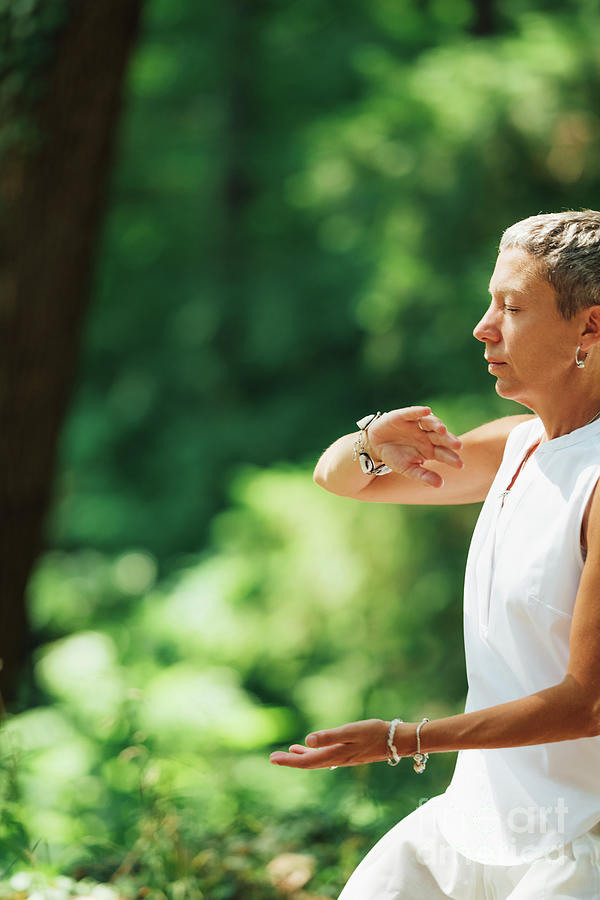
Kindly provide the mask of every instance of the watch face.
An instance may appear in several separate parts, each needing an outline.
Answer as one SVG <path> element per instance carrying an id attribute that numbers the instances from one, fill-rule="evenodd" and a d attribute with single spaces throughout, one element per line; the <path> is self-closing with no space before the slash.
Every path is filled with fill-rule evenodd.
<path id="1" fill-rule="evenodd" d="M 365 451 L 361 451 L 359 454 L 359 461 L 361 469 L 364 474 L 371 474 L 374 468 L 374 464 L 369 454 Z"/>

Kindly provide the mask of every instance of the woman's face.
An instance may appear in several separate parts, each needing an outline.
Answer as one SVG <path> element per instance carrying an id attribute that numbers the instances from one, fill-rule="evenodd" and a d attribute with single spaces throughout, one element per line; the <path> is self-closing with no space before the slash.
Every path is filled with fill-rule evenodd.
<path id="1" fill-rule="evenodd" d="M 541 399 L 547 401 L 560 386 L 563 392 L 567 381 L 577 373 L 574 358 L 581 334 L 581 315 L 566 321 L 557 310 L 555 290 L 539 273 L 536 259 L 521 249 L 509 248 L 500 252 L 490 283 L 491 302 L 488 309 L 473 331 L 474 336 L 486 345 L 485 356 L 489 363 L 489 371 L 497 377 L 496 390 L 500 396 L 517 401 L 534 410 Z"/>

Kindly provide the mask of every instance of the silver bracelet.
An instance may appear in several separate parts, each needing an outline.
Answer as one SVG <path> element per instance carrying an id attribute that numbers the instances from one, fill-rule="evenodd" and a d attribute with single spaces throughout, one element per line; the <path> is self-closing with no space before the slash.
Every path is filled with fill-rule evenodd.
<path id="1" fill-rule="evenodd" d="M 425 771 L 426 765 L 429 757 L 429 753 L 421 753 L 420 731 L 424 724 L 430 721 L 428 717 L 424 717 L 416 728 L 417 746 L 417 752 L 413 755 L 414 763 L 413 768 L 416 773 L 421 774 Z"/>
<path id="2" fill-rule="evenodd" d="M 360 432 L 357 439 L 354 443 L 353 452 L 353 459 L 358 459 L 363 474 L 379 476 L 391 473 L 392 469 L 383 463 L 376 463 L 366 449 L 363 440 L 367 434 L 367 430 L 374 420 L 382 416 L 381 411 L 376 413 L 367 415 L 356 422 Z"/>
<path id="3" fill-rule="evenodd" d="M 394 734 L 397 725 L 403 723 L 402 719 L 396 718 L 391 721 L 389 728 L 387 740 L 388 756 L 387 763 L 391 766 L 396 766 L 400 761 L 400 757 L 394 744 Z"/>

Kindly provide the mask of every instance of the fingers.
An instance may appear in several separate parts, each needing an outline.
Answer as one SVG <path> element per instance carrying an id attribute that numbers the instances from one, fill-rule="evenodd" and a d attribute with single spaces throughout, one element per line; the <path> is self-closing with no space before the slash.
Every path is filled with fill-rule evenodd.
<path id="1" fill-rule="evenodd" d="M 400 474 L 402 474 L 407 477 L 422 481 L 427 485 L 438 488 L 443 486 L 444 480 L 440 474 L 419 464 L 413 464 Z"/>
<path id="2" fill-rule="evenodd" d="M 419 428 L 427 434 L 432 443 L 440 445 L 444 445 L 458 449 L 462 448 L 462 441 L 455 435 L 448 431 L 447 426 L 436 416 L 432 414 L 418 418 L 418 422 Z"/>
<path id="3" fill-rule="evenodd" d="M 401 474 L 412 479 L 421 481 L 429 486 L 437 488 L 444 486 L 444 479 L 439 473 L 433 470 L 429 469 L 422 465 L 416 463 L 406 468 Z"/>
<path id="4" fill-rule="evenodd" d="M 306 736 L 306 743 L 308 747 L 314 748 L 326 746 L 330 744 L 335 742 L 327 737 L 326 738 L 327 732 L 320 733 L 312 733 Z"/>
<path id="5" fill-rule="evenodd" d="M 462 462 L 456 453 L 446 448 L 430 446 L 428 452 L 422 452 L 417 446 L 386 444 L 381 449 L 381 460 L 397 473 L 415 479 L 422 480 L 426 483 L 436 487 L 443 485 L 443 478 L 438 474 L 423 466 L 426 459 L 435 459 L 458 468 L 462 468 Z"/>
<path id="6" fill-rule="evenodd" d="M 424 457 L 414 448 L 400 447 L 402 448 L 394 448 L 389 452 L 382 454 L 383 461 L 399 474 L 406 477 L 421 481 L 430 486 L 437 488 L 442 487 L 444 483 L 443 477 L 437 472 L 424 466 Z M 462 461 L 455 455 L 456 459 L 440 459 L 459 468 L 463 467 Z M 438 459 L 443 448 L 433 448 L 432 458 Z"/>
<path id="7" fill-rule="evenodd" d="M 415 421 L 431 414 L 431 408 L 428 406 L 412 406 L 389 411 L 385 415 L 389 417 L 399 418 L 408 421 Z"/>
<path id="8" fill-rule="evenodd" d="M 462 442 L 457 436 L 451 433 L 439 417 L 433 414 L 429 407 L 409 407 L 388 412 L 373 423 L 369 431 L 369 440 L 374 450 L 381 452 L 386 445 L 401 447 L 411 446 L 425 458 L 433 458 L 433 446 L 445 447 L 455 452 L 462 448 Z"/>
<path id="9" fill-rule="evenodd" d="M 352 723 L 335 728 L 311 733 L 306 736 L 306 745 L 311 748 L 326 747 L 335 744 L 349 743 L 356 739 L 357 735 L 357 726 L 364 724 L 361 722 L 357 723 Z"/>
<path id="10" fill-rule="evenodd" d="M 427 416 L 418 421 L 426 421 L 428 425 L 433 425 L 435 431 L 423 430 L 415 430 L 410 438 L 410 442 L 393 440 L 382 443 L 378 448 L 379 458 L 397 473 L 412 478 L 420 480 L 433 487 L 443 486 L 443 477 L 424 466 L 425 460 L 434 460 L 457 469 L 462 469 L 464 465 L 458 452 L 462 447 L 462 441 L 448 432 L 445 425 L 436 417 Z"/>
<path id="11" fill-rule="evenodd" d="M 433 458 L 437 461 L 447 464 L 455 468 L 462 469 L 464 465 L 459 455 L 451 450 L 443 447 L 435 446 L 433 453 Z"/>
<path id="12" fill-rule="evenodd" d="M 270 759 L 273 764 L 306 769 L 356 765 L 385 759 L 387 754 L 385 744 L 389 724 L 381 719 L 370 719 L 346 724 L 337 728 L 315 732 L 307 735 L 306 745 L 296 744 L 291 745 L 289 753 L 278 751 L 271 754 Z"/>
<path id="13" fill-rule="evenodd" d="M 288 753 L 276 751 L 270 755 L 270 760 L 273 764 L 301 769 L 327 768 L 332 765 L 339 766 L 344 765 L 346 761 L 343 755 L 345 751 L 345 745 L 336 744 L 320 749 L 302 748 L 302 752 L 295 751 Z M 301 745 L 292 745 L 297 748 Z"/>

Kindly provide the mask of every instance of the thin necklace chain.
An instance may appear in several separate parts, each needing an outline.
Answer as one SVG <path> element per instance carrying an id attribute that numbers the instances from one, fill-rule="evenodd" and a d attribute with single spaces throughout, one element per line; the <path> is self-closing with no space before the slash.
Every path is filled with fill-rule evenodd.
<path id="1" fill-rule="evenodd" d="M 500 492 L 499 496 L 501 499 L 501 505 L 504 506 L 504 500 L 511 492 L 512 487 L 521 471 L 524 466 L 540 444 L 540 440 L 531 447 L 530 447 L 513 477 L 513 478 L 510 484 L 505 490 Z M 591 419 L 582 426 L 578 427 L 585 427 L 600 418 L 600 409 Z"/>
<path id="2" fill-rule="evenodd" d="M 600 417 L 600 409 L 589 421 L 584 424 L 584 426 L 579 426 L 581 427 L 585 427 L 593 422 Z"/>

